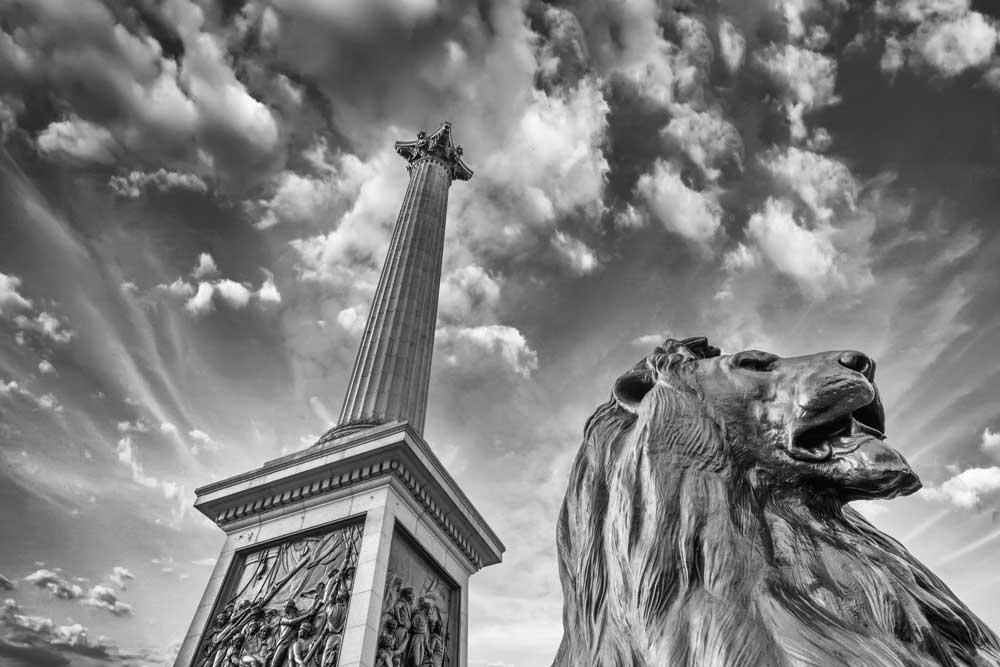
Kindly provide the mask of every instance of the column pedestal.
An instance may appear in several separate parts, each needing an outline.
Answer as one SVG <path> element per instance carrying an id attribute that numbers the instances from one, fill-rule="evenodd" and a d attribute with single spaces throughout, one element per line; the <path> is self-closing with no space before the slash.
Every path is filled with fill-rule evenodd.
<path id="1" fill-rule="evenodd" d="M 311 667 L 377 667 L 398 651 L 406 667 L 430 654 L 436 665 L 467 666 L 468 579 L 480 568 L 500 562 L 504 547 L 419 435 L 406 422 L 394 422 L 355 433 L 267 463 L 259 469 L 197 489 L 196 507 L 225 531 L 226 541 L 174 666 L 199 667 L 215 665 L 218 655 L 259 656 L 270 665 L 276 653 L 298 654 Z"/>

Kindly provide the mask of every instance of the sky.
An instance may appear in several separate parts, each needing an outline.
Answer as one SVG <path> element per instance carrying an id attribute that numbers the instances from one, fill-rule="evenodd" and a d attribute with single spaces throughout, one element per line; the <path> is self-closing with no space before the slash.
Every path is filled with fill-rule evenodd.
<path id="1" fill-rule="evenodd" d="M 706 335 L 726 353 L 754 347 L 787 356 L 833 349 L 860 349 L 877 359 L 889 439 L 912 463 L 925 488 L 910 498 L 862 503 L 860 510 L 930 566 L 989 626 L 1000 630 L 1000 309 L 1000 50 L 1000 10 L 986 0 L 630 0 L 559 3 L 477 0 L 0 0 L 0 601 L 0 655 L 18 665 L 169 665 L 223 543 L 223 532 L 193 509 L 193 489 L 310 445 L 335 421 L 408 175 L 392 145 L 449 120 L 474 177 L 452 186 L 425 439 L 506 544 L 505 560 L 470 580 L 469 667 L 530 667 L 550 664 L 561 637 L 561 596 L 555 556 L 555 522 L 584 421 L 609 394 L 613 380 L 666 336 Z"/>

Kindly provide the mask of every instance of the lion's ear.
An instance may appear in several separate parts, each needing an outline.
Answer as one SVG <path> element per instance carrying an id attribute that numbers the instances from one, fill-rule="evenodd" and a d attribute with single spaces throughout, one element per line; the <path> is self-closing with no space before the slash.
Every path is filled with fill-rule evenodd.
<path id="1" fill-rule="evenodd" d="M 618 404 L 623 408 L 633 413 L 638 412 L 638 407 L 644 397 L 655 385 L 655 379 L 652 371 L 644 369 L 630 372 L 620 377 L 614 385 L 613 394 Z"/>

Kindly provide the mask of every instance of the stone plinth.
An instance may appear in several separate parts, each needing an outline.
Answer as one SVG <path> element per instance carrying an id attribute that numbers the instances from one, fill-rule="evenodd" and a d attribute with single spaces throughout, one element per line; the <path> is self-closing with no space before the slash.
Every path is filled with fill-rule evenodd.
<path id="1" fill-rule="evenodd" d="M 203 667 L 209 646 L 238 657 L 253 653 L 273 656 L 275 648 L 310 658 L 309 665 L 320 665 L 324 651 L 340 667 L 371 667 L 384 664 L 392 652 L 403 648 L 403 662 L 437 654 L 438 664 L 464 667 L 467 663 L 468 580 L 479 568 L 500 562 L 504 547 L 418 434 L 403 421 L 373 427 L 270 462 L 256 470 L 197 489 L 196 507 L 224 530 L 227 539 L 175 663 L 176 667 Z"/>

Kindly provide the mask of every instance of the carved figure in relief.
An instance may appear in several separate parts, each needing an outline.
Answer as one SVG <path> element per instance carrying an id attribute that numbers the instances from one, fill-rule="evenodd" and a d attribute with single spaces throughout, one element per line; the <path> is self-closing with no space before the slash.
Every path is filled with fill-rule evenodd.
<path id="1" fill-rule="evenodd" d="M 267 661 L 267 641 L 269 637 L 269 628 L 263 625 L 257 620 L 252 620 L 246 627 L 243 633 L 244 638 L 244 646 L 241 658 L 241 664 L 251 667 L 266 667 Z"/>
<path id="2" fill-rule="evenodd" d="M 396 624 L 395 638 L 396 650 L 401 653 L 406 650 L 411 623 L 412 605 L 414 600 L 413 589 L 408 587 L 400 590 L 399 597 L 392 610 L 392 617 Z"/>
<path id="3" fill-rule="evenodd" d="M 875 362 L 858 351 L 836 351 L 789 358 L 755 350 L 724 356 L 704 338 L 666 341 L 615 383 L 611 398 L 587 421 L 583 444 L 573 466 L 557 529 L 560 575 L 564 596 L 564 636 L 553 667 L 606 666 L 671 667 L 863 667 L 1000 666 L 1000 640 L 935 575 L 894 540 L 879 531 L 848 504 L 851 500 L 908 495 L 921 484 L 902 456 L 885 442 L 884 414 L 875 381 Z"/>
<path id="4" fill-rule="evenodd" d="M 289 667 L 305 667 L 312 664 L 312 660 L 320 644 L 313 635 L 313 624 L 309 621 L 304 621 L 298 626 L 297 637 L 291 647 L 291 653 L 289 663 Z"/>
<path id="5" fill-rule="evenodd" d="M 301 615 L 294 601 L 290 600 L 284 605 L 284 613 L 278 622 L 278 633 L 275 651 L 271 663 L 271 667 L 284 667 L 284 663 L 292 646 L 296 640 L 297 628 L 315 614 L 316 610 L 315 606 Z"/>
<path id="6" fill-rule="evenodd" d="M 323 631 L 322 641 L 323 647 L 320 666 L 325 667 L 336 664 L 346 623 L 351 591 L 353 586 L 354 567 L 347 567 L 341 575 L 337 570 L 331 571 L 328 576 L 332 581 L 331 585 L 325 587 L 322 603 Z"/>
<path id="7" fill-rule="evenodd" d="M 425 657 L 428 653 L 428 615 L 430 611 L 430 604 L 426 599 L 422 598 L 416 611 L 411 614 L 410 622 L 409 635 L 404 663 L 408 667 L 423 667 Z"/>
<path id="8" fill-rule="evenodd" d="M 377 651 L 375 667 L 393 667 L 396 663 L 396 650 L 395 633 L 397 625 L 394 619 L 389 618 L 384 621 L 377 643 Z"/>
<path id="9" fill-rule="evenodd" d="M 428 649 L 428 655 L 424 663 L 425 666 L 434 667 L 442 667 L 445 659 L 445 651 L 446 639 L 441 620 L 434 620 L 431 625 Z"/>

